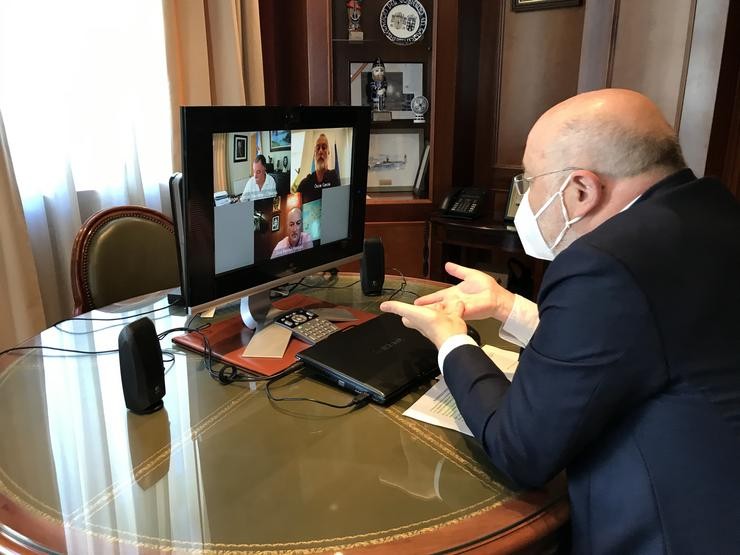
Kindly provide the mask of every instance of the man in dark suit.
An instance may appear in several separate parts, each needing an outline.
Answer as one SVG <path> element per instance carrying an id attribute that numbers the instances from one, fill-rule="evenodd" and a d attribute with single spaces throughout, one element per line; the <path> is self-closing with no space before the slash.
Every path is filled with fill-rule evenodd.
<path id="1" fill-rule="evenodd" d="M 416 301 L 416 306 L 387 301 L 380 308 L 403 315 L 405 324 L 418 329 L 440 348 L 440 368 L 465 420 L 497 468 L 522 487 L 538 487 L 566 469 L 571 503 L 572 550 L 579 553 L 740 553 L 740 261 L 740 206 L 722 184 L 711 178 L 697 178 L 685 166 L 675 134 L 652 101 L 633 91 L 610 89 L 580 94 L 548 110 L 530 131 L 523 160 L 525 173 L 514 179 L 525 195 L 514 222 L 527 253 L 552 261 L 546 272 L 536 305 L 501 288 L 484 273 L 448 263 L 446 269 L 462 283 Z M 524 347 L 512 384 L 466 335 L 464 321 L 490 317 L 502 321 L 502 336 Z"/>

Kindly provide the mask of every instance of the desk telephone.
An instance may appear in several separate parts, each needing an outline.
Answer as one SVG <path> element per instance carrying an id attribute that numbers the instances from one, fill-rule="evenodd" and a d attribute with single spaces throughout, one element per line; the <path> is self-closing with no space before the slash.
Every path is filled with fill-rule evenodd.
<path id="1" fill-rule="evenodd" d="M 458 188 L 450 192 L 444 199 L 440 208 L 446 216 L 455 218 L 474 219 L 481 215 L 483 208 L 483 203 L 485 196 L 485 190 L 480 188 L 467 187 L 465 188 Z"/>

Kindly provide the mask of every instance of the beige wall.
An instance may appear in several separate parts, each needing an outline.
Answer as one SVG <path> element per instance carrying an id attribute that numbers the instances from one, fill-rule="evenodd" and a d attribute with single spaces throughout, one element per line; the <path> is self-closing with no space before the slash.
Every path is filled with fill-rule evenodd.
<path id="1" fill-rule="evenodd" d="M 704 173 L 718 80 L 729 0 L 602 0 L 598 2 L 587 2 L 580 68 L 579 91 L 605 87 L 629 88 L 644 93 L 656 102 L 668 120 L 678 131 L 688 164 L 699 176 Z"/>

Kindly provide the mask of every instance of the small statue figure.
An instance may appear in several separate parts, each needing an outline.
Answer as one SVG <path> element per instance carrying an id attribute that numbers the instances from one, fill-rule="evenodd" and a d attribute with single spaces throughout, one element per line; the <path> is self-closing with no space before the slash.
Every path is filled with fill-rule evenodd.
<path id="1" fill-rule="evenodd" d="M 364 35 L 361 29 L 360 22 L 362 7 L 362 0 L 349 0 L 346 2 L 348 21 L 348 30 L 349 40 L 362 40 Z"/>
<path id="2" fill-rule="evenodd" d="M 385 108 L 385 97 L 387 86 L 387 82 L 385 76 L 385 66 L 381 58 L 377 58 L 373 64 L 371 72 L 372 80 L 367 83 L 367 93 L 368 103 L 372 105 L 374 111 L 383 111 Z"/>

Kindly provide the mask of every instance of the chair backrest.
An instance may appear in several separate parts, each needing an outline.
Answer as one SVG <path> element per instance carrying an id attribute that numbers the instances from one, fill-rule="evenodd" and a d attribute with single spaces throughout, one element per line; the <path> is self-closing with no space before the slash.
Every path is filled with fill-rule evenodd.
<path id="1" fill-rule="evenodd" d="M 76 315 L 126 299 L 179 285 L 179 278 L 176 243 L 173 222 L 162 213 L 142 206 L 120 206 L 97 212 L 88 219 L 77 234 L 72 250 L 71 271 L 73 294 Z"/>
<path id="2" fill-rule="evenodd" d="M 276 183 L 277 196 L 282 196 L 286 195 L 290 193 L 290 181 L 289 183 L 290 176 L 290 172 L 278 172 L 274 173 L 269 173 L 274 179 Z"/>

